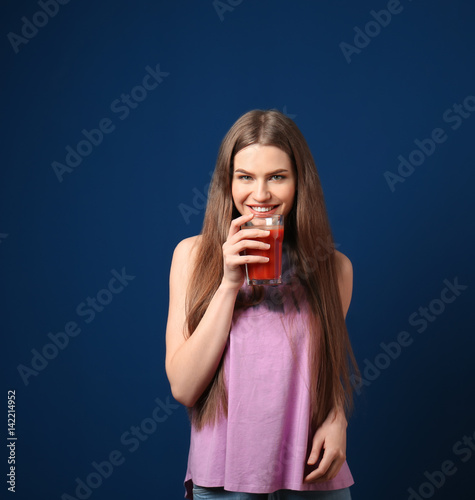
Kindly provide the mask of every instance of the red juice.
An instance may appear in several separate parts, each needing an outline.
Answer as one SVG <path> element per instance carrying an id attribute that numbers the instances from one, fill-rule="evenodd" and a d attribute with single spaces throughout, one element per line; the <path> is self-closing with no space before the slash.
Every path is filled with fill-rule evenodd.
<path id="1" fill-rule="evenodd" d="M 265 263 L 258 263 L 246 264 L 248 280 L 253 284 L 266 284 L 258 282 L 263 280 L 271 282 L 268 284 L 280 284 L 282 260 L 282 245 L 284 233 L 284 226 L 267 226 L 261 228 L 270 231 L 270 235 L 263 238 L 254 238 L 257 240 L 270 244 L 270 248 L 266 250 L 254 249 L 249 249 L 245 252 L 249 255 L 255 255 L 269 257 L 269 261 Z"/>

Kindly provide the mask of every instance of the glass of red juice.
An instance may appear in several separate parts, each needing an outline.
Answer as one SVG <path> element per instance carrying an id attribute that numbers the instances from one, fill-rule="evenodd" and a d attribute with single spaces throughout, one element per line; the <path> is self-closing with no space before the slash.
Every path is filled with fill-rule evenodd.
<path id="1" fill-rule="evenodd" d="M 256 216 L 242 226 L 242 229 L 257 228 L 270 231 L 270 235 L 263 238 L 255 238 L 256 240 L 270 244 L 270 248 L 265 250 L 255 249 L 246 249 L 246 255 L 255 255 L 269 257 L 269 261 L 265 263 L 258 263 L 246 264 L 246 276 L 248 285 L 276 285 L 282 283 L 282 245 L 284 234 L 284 215 L 273 215 L 271 216 Z"/>

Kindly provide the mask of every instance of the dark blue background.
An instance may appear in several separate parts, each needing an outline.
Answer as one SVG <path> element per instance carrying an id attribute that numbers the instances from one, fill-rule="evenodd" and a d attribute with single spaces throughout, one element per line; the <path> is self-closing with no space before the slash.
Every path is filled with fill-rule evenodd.
<path id="1" fill-rule="evenodd" d="M 60 499 L 65 492 L 75 498 L 76 478 L 84 479 L 116 449 L 125 460 L 90 495 L 91 499 L 182 498 L 190 427 L 184 407 L 160 410 L 163 421 L 153 429 L 152 415 L 158 399 L 173 402 L 164 368 L 169 268 L 172 252 L 179 239 L 199 233 L 203 216 L 202 201 L 222 136 L 241 114 L 253 108 L 277 108 L 292 116 L 308 140 L 318 166 L 336 243 L 354 264 L 354 292 L 346 323 L 362 370 L 382 352 L 380 343 L 394 342 L 402 330 L 414 340 L 356 396 L 356 409 L 348 429 L 348 460 L 356 482 L 352 489 L 353 499 L 407 499 L 411 487 L 437 499 L 472 499 L 475 458 L 459 451 L 457 441 L 474 434 L 474 324 L 473 208 L 475 115 L 464 117 L 456 130 L 442 116 L 455 105 L 475 94 L 475 10 L 471 1 L 401 1 L 402 10 L 348 63 L 339 43 L 354 43 L 355 26 L 362 29 L 373 19 L 369 11 L 386 9 L 387 1 L 228 1 L 229 9 L 219 15 L 212 1 L 69 1 L 16 53 L 6 34 L 21 34 L 23 15 L 30 21 L 40 8 L 36 1 L 9 1 L 3 3 L 0 25 L 2 35 L 0 237 L 4 390 L 2 415 L 6 435 L 7 389 L 17 390 L 17 498 Z M 50 164 L 65 161 L 66 146 L 77 147 L 83 129 L 92 130 L 108 117 L 115 128 L 60 182 Z M 448 138 L 391 192 L 383 173 L 397 171 L 399 154 L 407 157 L 435 128 L 443 128 Z M 82 331 L 25 385 L 17 366 L 31 366 L 32 349 L 40 350 L 72 320 Z M 107 287 L 113 269 L 136 277 L 89 323 L 75 312 L 79 304 Z M 468 287 L 419 333 L 409 321 L 411 314 L 430 304 L 454 278 Z M 112 103 L 141 83 L 149 66 L 170 74 L 125 117 L 111 109 Z M 439 488 L 424 487 L 425 472 L 437 471 L 449 459 L 458 470 Z M 141 424 L 152 431 L 138 447 L 120 436 Z M 3 474 L 7 471 L 7 449 L 4 443 Z M 186 219 L 182 213 L 185 204 L 194 211 Z"/>

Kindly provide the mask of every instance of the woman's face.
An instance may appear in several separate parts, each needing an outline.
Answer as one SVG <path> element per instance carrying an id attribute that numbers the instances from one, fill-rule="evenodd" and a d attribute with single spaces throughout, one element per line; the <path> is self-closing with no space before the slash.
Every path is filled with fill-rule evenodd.
<path id="1" fill-rule="evenodd" d="M 278 147 L 258 144 L 254 144 L 239 151 L 234 158 L 234 168 L 232 182 L 232 194 L 235 207 L 241 215 L 249 214 L 262 215 L 282 214 L 286 216 L 290 211 L 294 201 L 296 186 L 296 180 L 290 157 Z"/>

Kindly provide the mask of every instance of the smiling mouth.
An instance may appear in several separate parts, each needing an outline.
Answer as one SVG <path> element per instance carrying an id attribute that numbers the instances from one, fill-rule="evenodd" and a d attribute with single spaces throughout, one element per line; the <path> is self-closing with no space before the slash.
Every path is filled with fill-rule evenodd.
<path id="1" fill-rule="evenodd" d="M 276 209 L 279 205 L 258 206 L 254 206 L 248 205 L 248 206 L 253 212 L 260 213 L 267 213 L 272 211 Z"/>

